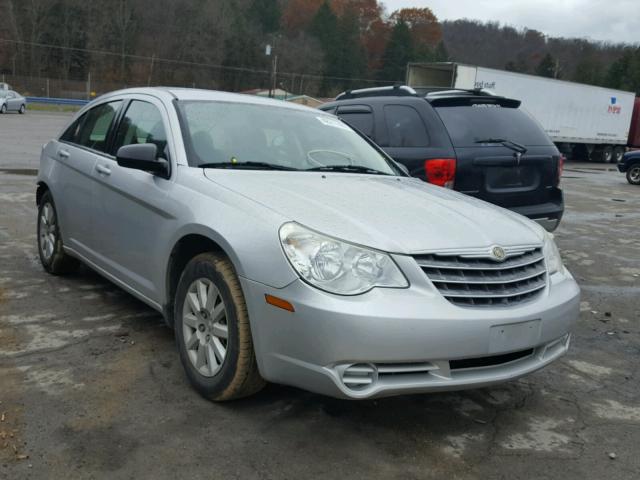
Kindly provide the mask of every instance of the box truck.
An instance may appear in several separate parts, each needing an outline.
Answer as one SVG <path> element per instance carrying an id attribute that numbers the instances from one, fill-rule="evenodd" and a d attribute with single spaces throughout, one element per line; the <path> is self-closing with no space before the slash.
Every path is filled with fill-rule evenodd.
<path id="1" fill-rule="evenodd" d="M 472 89 L 488 90 L 495 94 L 520 100 L 524 108 L 539 121 L 545 131 L 567 157 L 582 160 L 619 162 L 627 147 L 640 148 L 640 103 L 636 99 L 634 93 L 554 79 L 457 63 L 409 63 L 407 70 L 407 84 L 419 91 L 433 88 Z"/>

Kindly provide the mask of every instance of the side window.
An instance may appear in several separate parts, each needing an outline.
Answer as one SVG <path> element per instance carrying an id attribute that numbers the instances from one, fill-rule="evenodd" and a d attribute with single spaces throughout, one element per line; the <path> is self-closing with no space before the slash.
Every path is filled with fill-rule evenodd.
<path id="1" fill-rule="evenodd" d="M 348 106 L 343 106 L 338 108 L 338 116 L 348 124 L 363 133 L 369 137 L 373 137 L 374 131 L 374 118 L 370 107 L 363 105 L 352 105 Z"/>
<path id="2" fill-rule="evenodd" d="M 389 143 L 389 147 L 424 147 L 429 146 L 430 142 L 429 136 L 423 121 L 417 111 L 412 107 L 405 105 L 387 105 L 384 107 L 386 124 L 388 129 Z"/>
<path id="3" fill-rule="evenodd" d="M 108 131 L 116 113 L 122 102 L 120 101 L 115 101 L 96 106 L 84 114 L 67 129 L 61 138 L 63 140 L 96 150 L 106 152 Z"/>
<path id="4" fill-rule="evenodd" d="M 158 157 L 168 158 L 167 137 L 161 114 L 157 107 L 150 103 L 142 101 L 134 100 L 130 104 L 121 122 L 116 135 L 114 149 L 115 151 L 122 146 L 134 144 L 154 143 L 157 147 Z"/>

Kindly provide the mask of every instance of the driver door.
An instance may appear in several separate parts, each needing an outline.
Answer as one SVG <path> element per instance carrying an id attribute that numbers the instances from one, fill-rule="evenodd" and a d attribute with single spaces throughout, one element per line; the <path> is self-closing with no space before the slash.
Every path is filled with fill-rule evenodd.
<path id="1" fill-rule="evenodd" d="M 118 148 L 125 145 L 145 143 L 155 143 L 158 149 L 158 157 L 170 160 L 174 156 L 167 128 L 168 116 L 162 103 L 150 97 L 146 100 L 133 99 L 126 104 L 115 134 L 110 157 L 98 160 L 95 176 L 97 186 L 93 199 L 97 219 L 94 227 L 100 264 L 102 268 L 147 298 L 159 303 L 157 275 L 165 267 L 158 260 L 164 247 L 161 240 L 163 231 L 171 230 L 172 209 L 166 194 L 174 184 L 172 180 L 147 172 L 119 166 L 115 158 Z"/>

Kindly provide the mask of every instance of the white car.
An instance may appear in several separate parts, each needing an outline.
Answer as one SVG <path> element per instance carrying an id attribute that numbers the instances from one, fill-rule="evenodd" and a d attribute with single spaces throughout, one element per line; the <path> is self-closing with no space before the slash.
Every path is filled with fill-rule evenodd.
<path id="1" fill-rule="evenodd" d="M 0 89 L 0 113 L 4 114 L 10 111 L 15 111 L 23 115 L 26 111 L 26 105 L 27 101 L 25 97 L 12 90 L 4 90 Z"/>
<path id="2" fill-rule="evenodd" d="M 579 288 L 562 261 L 551 235 L 538 224 L 518 214 L 412 177 L 373 143 L 333 115 L 302 106 L 245 95 L 188 89 L 144 88 L 107 93 L 82 109 L 60 136 L 47 143 L 42 152 L 37 188 L 39 253 L 44 269 L 53 274 L 67 273 L 82 261 L 158 311 L 175 331 L 180 356 L 189 380 L 207 399 L 227 400 L 255 393 L 267 380 L 333 396 L 356 399 L 486 386 L 520 377 L 550 364 L 569 350 L 570 332 L 579 314 Z"/>

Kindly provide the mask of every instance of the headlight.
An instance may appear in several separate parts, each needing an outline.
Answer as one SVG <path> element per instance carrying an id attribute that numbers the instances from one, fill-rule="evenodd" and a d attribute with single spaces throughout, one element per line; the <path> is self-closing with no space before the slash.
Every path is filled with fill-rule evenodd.
<path id="1" fill-rule="evenodd" d="M 557 272 L 561 270 L 563 266 L 562 260 L 558 249 L 553 239 L 553 235 L 545 231 L 545 241 L 543 251 L 545 258 L 548 270 L 549 275 Z"/>
<path id="2" fill-rule="evenodd" d="M 280 238 L 285 254 L 298 274 L 311 285 L 331 293 L 346 295 L 354 295 L 366 292 L 375 287 L 405 288 L 409 284 L 389 255 L 373 250 L 357 246 L 319 234 L 294 223 L 285 223 L 280 230 Z"/>

